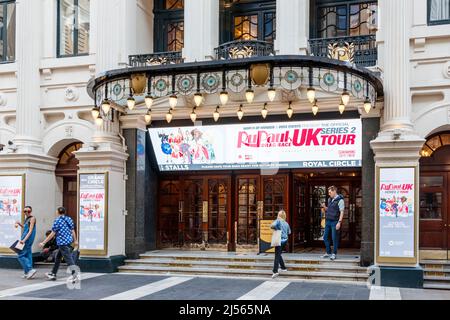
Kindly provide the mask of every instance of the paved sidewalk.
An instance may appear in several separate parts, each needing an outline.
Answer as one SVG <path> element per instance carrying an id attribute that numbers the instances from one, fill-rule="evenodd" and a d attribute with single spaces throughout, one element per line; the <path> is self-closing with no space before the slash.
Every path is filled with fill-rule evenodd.
<path id="1" fill-rule="evenodd" d="M 14 270 L 0 269 L 0 300 L 34 300 L 39 299 L 62 300 L 97 300 L 106 299 L 145 300 L 245 300 L 249 299 L 264 300 L 409 300 L 450 300 L 450 291 L 438 290 L 423 290 L 361 286 L 336 282 L 292 281 L 285 279 L 260 279 L 217 277 L 202 277 L 163 275 L 133 274 L 101 274 L 83 273 L 80 285 L 80 290 L 69 289 L 65 280 L 67 276 L 62 268 L 57 281 L 48 281 L 43 273 L 50 271 L 50 266 L 38 266 L 38 271 L 35 278 L 31 280 L 21 279 L 22 270 Z"/>

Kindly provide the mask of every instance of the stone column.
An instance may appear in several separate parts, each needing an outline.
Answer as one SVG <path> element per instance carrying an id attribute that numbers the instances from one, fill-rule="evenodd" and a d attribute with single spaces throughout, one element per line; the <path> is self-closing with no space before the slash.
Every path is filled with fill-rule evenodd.
<path id="1" fill-rule="evenodd" d="M 16 3 L 16 15 L 17 13 L 16 28 L 17 32 L 16 39 L 17 75 L 17 98 L 16 121 L 16 135 L 14 140 L 19 148 L 19 152 L 26 153 L 43 153 L 42 144 L 42 133 L 40 121 L 41 117 L 40 108 L 41 101 L 40 82 L 41 36 L 41 13 L 42 5 L 40 1 L 24 0 Z"/>
<path id="2" fill-rule="evenodd" d="M 310 6 L 310 0 L 277 0 L 276 13 L 276 32 L 275 49 L 278 55 L 306 55 L 307 53 L 309 34 Z"/>
<path id="3" fill-rule="evenodd" d="M 410 0 L 401 0 L 397 1 L 381 0 L 380 3 L 381 29 L 380 33 L 383 40 L 380 44 L 382 55 L 383 64 L 385 97 L 384 122 L 381 130 L 386 131 L 395 129 L 408 130 L 412 131 L 413 125 L 411 121 L 411 110 L 410 71 L 411 66 L 410 61 L 410 45 L 409 32 L 411 28 L 411 19 L 412 9 Z"/>
<path id="4" fill-rule="evenodd" d="M 212 60 L 215 56 L 214 49 L 219 46 L 219 0 L 185 0 L 184 21 L 184 43 L 183 56 L 186 62 L 202 61 L 207 60 Z"/>
<path id="5" fill-rule="evenodd" d="M 57 202 L 55 191 L 56 182 L 54 172 L 57 163 L 57 159 L 46 155 L 42 145 L 41 108 L 40 67 L 42 48 L 42 10 L 44 5 L 41 1 L 29 0 L 16 1 L 16 47 L 17 81 L 16 132 L 13 142 L 18 146 L 16 150 L 6 148 L 0 155 L 0 175 L 25 175 L 25 205 L 31 205 L 37 220 L 37 233 L 33 248 L 34 253 L 39 251 L 38 243 L 44 239 L 45 231 L 50 228 L 55 217 L 55 208 L 63 204 Z M 0 256 L 0 266 L 19 267 L 15 254 Z"/>
<path id="6" fill-rule="evenodd" d="M 91 142 L 75 153 L 79 163 L 79 173 L 99 173 L 108 172 L 109 179 L 108 188 L 108 216 L 107 220 L 108 232 L 108 243 L 106 256 L 83 256 L 80 260 L 81 271 L 113 272 L 117 271 L 117 266 L 122 264 L 125 257 L 126 181 L 127 177 L 125 173 L 127 156 L 124 138 L 120 134 L 120 124 L 118 114 L 114 111 L 112 120 L 104 119 L 102 126 L 97 126 Z M 94 10 L 97 14 L 96 21 L 92 28 L 97 40 L 97 45 L 95 49 L 97 77 L 107 71 L 123 67 L 127 64 L 128 54 L 131 49 L 132 42 L 129 38 L 134 36 L 136 30 L 132 12 L 136 10 L 136 2 L 123 0 L 98 0 L 93 2 L 95 5 Z M 80 239 L 84 235 L 80 233 Z"/>
<path id="7" fill-rule="evenodd" d="M 381 69 L 383 70 L 384 90 L 385 95 L 383 120 L 381 126 L 381 131 L 376 139 L 370 143 L 375 155 L 376 167 L 419 167 L 420 151 L 425 141 L 414 132 L 411 118 L 410 63 L 410 44 L 409 31 L 411 27 L 412 12 L 411 8 L 412 0 L 379 0 L 380 19 L 380 27 L 377 37 L 379 48 Z M 423 272 L 419 265 L 419 257 L 417 256 L 414 263 L 404 263 L 395 256 L 390 263 L 380 263 L 377 259 L 375 251 L 375 265 L 380 266 L 379 277 L 382 286 L 419 287 L 423 284 Z M 416 177 L 415 186 L 417 195 L 415 199 L 415 224 L 417 237 L 415 248 L 418 254 L 419 245 L 418 240 L 419 236 L 419 201 L 418 197 L 419 177 Z M 375 227 L 375 240 L 378 232 Z M 376 201 L 375 208 L 380 205 Z M 379 185 L 379 180 L 375 182 Z"/>

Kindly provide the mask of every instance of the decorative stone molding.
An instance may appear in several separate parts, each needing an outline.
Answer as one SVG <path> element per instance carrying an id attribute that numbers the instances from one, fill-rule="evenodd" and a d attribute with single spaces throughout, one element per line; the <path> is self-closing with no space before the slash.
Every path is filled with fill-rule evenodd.
<path id="1" fill-rule="evenodd" d="M 445 78 L 450 79 L 450 61 L 448 61 L 448 62 L 444 64 L 444 66 L 443 73 Z"/>
<path id="2" fill-rule="evenodd" d="M 42 73 L 44 77 L 45 80 L 51 80 L 52 78 L 52 70 L 48 68 L 44 69 L 42 69 Z"/>
<path id="3" fill-rule="evenodd" d="M 418 38 L 414 39 L 414 52 L 417 53 L 421 53 L 425 52 L 426 40 L 426 38 Z"/>
<path id="4" fill-rule="evenodd" d="M 78 100 L 79 98 L 79 94 L 78 90 L 74 87 L 67 87 L 65 90 L 65 101 L 68 102 L 74 102 Z"/>

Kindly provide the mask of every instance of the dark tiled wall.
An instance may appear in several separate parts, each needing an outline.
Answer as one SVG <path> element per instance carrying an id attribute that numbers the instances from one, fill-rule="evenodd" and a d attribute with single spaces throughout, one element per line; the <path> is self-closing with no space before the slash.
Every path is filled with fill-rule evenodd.
<path id="1" fill-rule="evenodd" d="M 376 138 L 380 129 L 380 118 L 367 118 L 362 119 L 363 129 L 363 142 L 362 151 L 363 155 L 362 182 L 362 199 L 363 197 L 361 236 L 362 236 L 361 245 L 361 264 L 364 266 L 371 266 L 374 262 L 374 244 L 375 228 L 374 223 L 375 203 L 375 163 L 373 151 L 370 146 L 370 142 Z"/>

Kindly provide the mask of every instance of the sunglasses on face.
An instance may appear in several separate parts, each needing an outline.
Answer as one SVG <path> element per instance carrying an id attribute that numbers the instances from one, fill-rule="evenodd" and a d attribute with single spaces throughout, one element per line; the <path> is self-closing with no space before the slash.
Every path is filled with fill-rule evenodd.
<path id="1" fill-rule="evenodd" d="M 30 210 L 24 210 L 24 213 L 30 213 L 32 211 Z"/>

